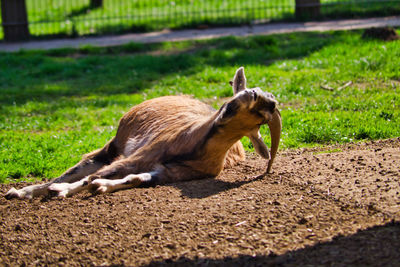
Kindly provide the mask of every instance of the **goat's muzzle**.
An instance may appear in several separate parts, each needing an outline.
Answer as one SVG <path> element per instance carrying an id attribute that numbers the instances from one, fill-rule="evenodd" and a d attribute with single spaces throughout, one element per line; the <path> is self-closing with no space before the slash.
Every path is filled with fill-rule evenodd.
<path id="1" fill-rule="evenodd" d="M 271 146 L 270 155 L 271 155 L 270 159 L 268 163 L 267 172 L 265 173 L 270 173 L 272 165 L 278 150 L 280 139 L 281 132 L 282 128 L 282 124 L 281 115 L 278 109 L 276 107 L 271 118 L 267 123 L 269 127 L 270 131 L 271 139 Z"/>

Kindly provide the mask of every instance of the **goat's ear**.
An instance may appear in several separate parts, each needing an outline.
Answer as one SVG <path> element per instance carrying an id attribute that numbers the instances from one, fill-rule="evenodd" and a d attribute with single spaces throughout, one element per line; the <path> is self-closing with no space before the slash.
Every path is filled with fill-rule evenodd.
<path id="1" fill-rule="evenodd" d="M 235 95 L 241 91 L 245 90 L 246 88 L 246 78 L 244 73 L 244 69 L 245 68 L 241 67 L 236 71 L 236 73 L 234 77 L 233 82 L 230 82 L 231 85 L 233 89 L 234 95 Z"/>

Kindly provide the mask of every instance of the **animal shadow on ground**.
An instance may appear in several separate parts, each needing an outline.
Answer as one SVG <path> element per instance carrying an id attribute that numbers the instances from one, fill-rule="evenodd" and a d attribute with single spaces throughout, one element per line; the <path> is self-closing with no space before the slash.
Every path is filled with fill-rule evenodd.
<path id="1" fill-rule="evenodd" d="M 266 177 L 265 173 L 260 175 L 252 177 L 244 177 L 239 181 L 231 182 L 219 180 L 215 178 L 210 178 L 197 180 L 193 180 L 181 182 L 167 184 L 166 186 L 171 186 L 179 189 L 182 195 L 189 198 L 198 199 L 205 198 L 214 195 L 216 195 L 222 192 L 227 191 L 231 189 L 238 188 L 242 186 L 262 179 Z M 41 202 L 47 202 L 52 200 L 55 196 L 50 195 L 42 197 Z M 85 200 L 91 199 L 97 195 L 86 195 L 82 197 Z M 119 191 L 132 190 L 132 189 L 123 189 Z"/>
<path id="2" fill-rule="evenodd" d="M 177 188 L 181 191 L 181 194 L 187 197 L 191 198 L 195 198 L 199 199 L 204 198 L 221 193 L 221 192 L 229 190 L 234 188 L 238 188 L 246 184 L 251 183 L 264 178 L 266 174 L 261 174 L 254 177 L 249 178 L 245 177 L 238 181 L 232 182 L 223 181 L 215 178 L 211 178 L 198 180 L 194 180 L 186 182 L 175 183 L 171 185 Z"/>
<path id="3" fill-rule="evenodd" d="M 266 256 L 261 256 L 241 255 L 237 257 L 228 257 L 221 259 L 197 258 L 191 259 L 184 257 L 173 260 L 169 259 L 161 261 L 153 261 L 147 266 L 297 266 L 312 265 L 335 266 L 400 266 L 400 222 L 393 221 L 381 226 L 375 226 L 358 232 L 349 236 L 337 236 L 331 241 L 323 243 L 317 243 L 316 245 L 293 251 L 291 251 L 279 256 L 273 253 Z"/>

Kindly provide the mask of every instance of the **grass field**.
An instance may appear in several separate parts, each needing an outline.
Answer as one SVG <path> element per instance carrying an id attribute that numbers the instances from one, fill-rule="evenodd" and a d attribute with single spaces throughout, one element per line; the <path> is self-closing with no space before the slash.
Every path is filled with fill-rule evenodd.
<path id="1" fill-rule="evenodd" d="M 225 98 L 233 95 L 228 83 L 238 66 L 245 66 L 249 87 L 258 86 L 273 93 L 279 101 L 283 119 L 282 148 L 291 148 L 386 138 L 400 136 L 400 42 L 387 42 L 361 39 L 361 32 L 352 32 L 303 33 L 243 38 L 232 37 L 209 40 L 145 45 L 132 43 L 124 46 L 107 48 L 83 47 L 79 49 L 68 49 L 44 51 L 28 51 L 16 53 L 0 53 L 0 182 L 30 178 L 35 179 L 55 177 L 80 159 L 81 155 L 100 147 L 114 135 L 120 116 L 133 105 L 147 99 L 163 95 L 178 94 L 188 94 L 212 104 L 217 108 Z M 269 142 L 268 127 L 263 127 L 265 142 Z M 242 139 L 246 147 L 252 149 L 246 137 Z M 352 85 L 337 89 L 350 81 Z"/>
<path id="2" fill-rule="evenodd" d="M 97 34 L 146 31 L 152 31 L 167 28 L 178 29 L 176 28 L 196 27 L 200 25 L 230 25 L 248 23 L 256 21 L 268 21 L 291 20 L 295 19 L 295 0 L 270 0 L 266 1 L 250 0 L 206 0 L 202 1 L 184 0 L 167 1 L 163 0 L 106 0 L 101 8 L 90 7 L 90 0 L 26 0 L 30 34 L 35 37 L 74 36 Z M 321 0 L 321 17 L 313 19 L 395 15 L 400 13 L 400 0 L 383 1 L 347 0 Z M 0 39 L 4 38 L 0 25 Z"/>

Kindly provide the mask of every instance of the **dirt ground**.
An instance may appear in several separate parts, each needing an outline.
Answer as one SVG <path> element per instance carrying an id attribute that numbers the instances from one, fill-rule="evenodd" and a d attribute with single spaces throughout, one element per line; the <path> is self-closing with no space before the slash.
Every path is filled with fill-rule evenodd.
<path id="1" fill-rule="evenodd" d="M 84 193 L 65 199 L 8 200 L 0 198 L 0 265 L 110 266 L 180 266 L 184 265 L 219 266 L 259 266 L 272 265 L 293 266 L 316 265 L 345 266 L 353 265 L 366 266 L 400 266 L 400 138 L 389 140 L 329 147 L 280 152 L 274 167 L 275 173 L 264 177 L 258 176 L 266 169 L 266 162 L 253 155 L 235 168 L 226 170 L 217 178 L 185 182 L 151 188 L 142 188 L 95 196 Z M 0 192 L 2 196 L 12 185 L 0 185 Z M 27 184 L 17 184 L 18 188 Z"/>

